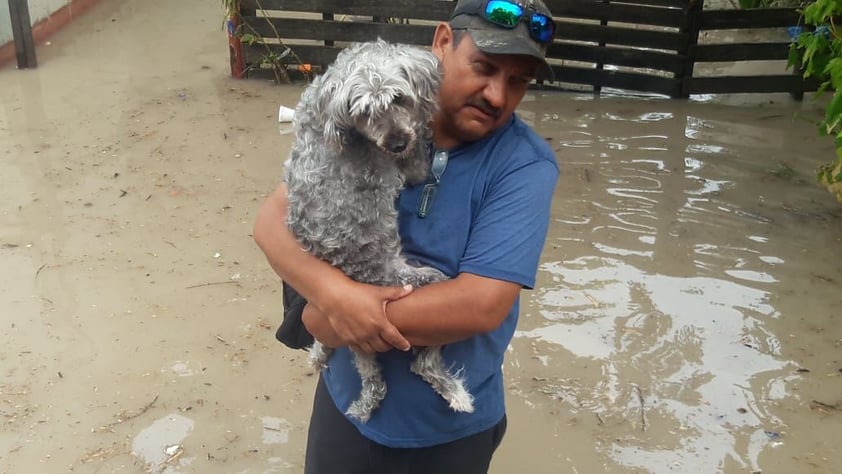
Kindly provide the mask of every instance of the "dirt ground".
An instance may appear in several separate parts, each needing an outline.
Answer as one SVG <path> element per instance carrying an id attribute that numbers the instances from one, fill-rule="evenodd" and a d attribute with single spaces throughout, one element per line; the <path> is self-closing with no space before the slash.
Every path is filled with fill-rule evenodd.
<path id="1" fill-rule="evenodd" d="M 230 79 L 221 7 L 198 0 L 116 0 L 104 2 L 39 48 L 38 70 L 0 69 L 0 431 L 0 472 L 301 472 L 314 377 L 302 353 L 285 349 L 272 338 L 280 317 L 279 283 L 250 237 L 256 208 L 278 182 L 291 139 L 277 125 L 278 104 L 294 106 L 302 87 Z M 812 170 L 830 151 L 809 122 L 792 120 L 793 113 L 814 118 L 819 108 L 776 96 L 678 101 L 538 93 L 529 95 L 520 113 L 553 142 L 563 168 L 538 290 L 524 296 L 522 322 L 505 367 L 509 383 L 510 427 L 491 472 L 840 472 L 838 437 L 842 403 L 838 285 L 842 270 L 834 257 L 842 227 L 838 206 L 810 181 Z M 761 177 L 762 194 L 742 186 Z M 781 180 L 788 168 L 800 179 Z"/>

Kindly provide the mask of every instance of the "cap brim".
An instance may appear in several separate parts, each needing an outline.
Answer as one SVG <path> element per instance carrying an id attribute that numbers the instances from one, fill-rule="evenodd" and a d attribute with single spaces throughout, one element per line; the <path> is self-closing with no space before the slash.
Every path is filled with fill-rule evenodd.
<path id="1" fill-rule="evenodd" d="M 511 29 L 495 26 L 476 16 L 466 15 L 459 15 L 450 20 L 451 27 L 455 29 L 464 29 L 469 31 L 474 42 L 478 49 L 487 54 L 499 54 L 522 55 L 533 57 L 539 60 L 545 71 L 546 77 L 552 80 L 553 75 L 552 69 L 545 59 L 545 52 L 539 43 L 531 39 L 525 23 L 521 23 L 516 27 Z"/>

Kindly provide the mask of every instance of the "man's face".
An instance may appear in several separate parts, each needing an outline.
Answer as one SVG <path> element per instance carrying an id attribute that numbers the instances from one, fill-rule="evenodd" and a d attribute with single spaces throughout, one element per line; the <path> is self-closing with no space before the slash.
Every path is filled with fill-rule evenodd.
<path id="1" fill-rule="evenodd" d="M 454 49 L 452 30 L 446 25 L 439 25 L 433 44 L 433 51 L 439 58 L 444 73 L 439 94 L 440 108 L 435 125 L 437 147 L 449 147 L 481 139 L 508 121 L 511 115 L 526 93 L 529 84 L 534 78 L 539 61 L 533 57 L 516 55 L 489 55 L 480 51 L 469 35 L 465 35 Z"/>

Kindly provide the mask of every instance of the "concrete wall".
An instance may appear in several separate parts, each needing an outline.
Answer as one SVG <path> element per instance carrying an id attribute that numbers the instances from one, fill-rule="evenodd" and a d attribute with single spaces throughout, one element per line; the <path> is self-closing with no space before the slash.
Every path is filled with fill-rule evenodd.
<path id="1" fill-rule="evenodd" d="M 28 0 L 31 21 L 33 25 L 38 22 L 46 18 L 51 14 L 68 4 L 71 0 Z M 8 4 L 7 0 L 0 0 L 0 46 L 13 40 Z"/>

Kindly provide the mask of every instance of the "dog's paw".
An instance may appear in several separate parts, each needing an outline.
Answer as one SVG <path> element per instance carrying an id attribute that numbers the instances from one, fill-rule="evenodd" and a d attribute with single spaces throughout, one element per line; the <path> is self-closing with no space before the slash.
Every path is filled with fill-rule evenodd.
<path id="1" fill-rule="evenodd" d="M 366 423 L 370 418 L 371 414 L 371 410 L 366 409 L 365 405 L 357 401 L 353 402 L 346 411 L 345 414 L 351 417 L 356 419 L 362 423 Z"/>
<path id="2" fill-rule="evenodd" d="M 447 276 L 437 269 L 430 267 L 414 267 L 408 266 L 406 271 L 402 272 L 399 276 L 402 284 L 409 284 L 415 287 L 420 287 L 428 284 L 446 280 Z"/>
<path id="3" fill-rule="evenodd" d="M 328 361 L 332 352 L 332 350 L 326 348 L 320 343 L 316 342 L 309 350 L 308 355 L 308 362 L 314 370 L 321 371 L 327 368 Z"/>
<path id="4" fill-rule="evenodd" d="M 461 386 L 453 392 L 445 395 L 451 409 L 457 412 L 470 413 L 474 412 L 473 396 Z"/>

